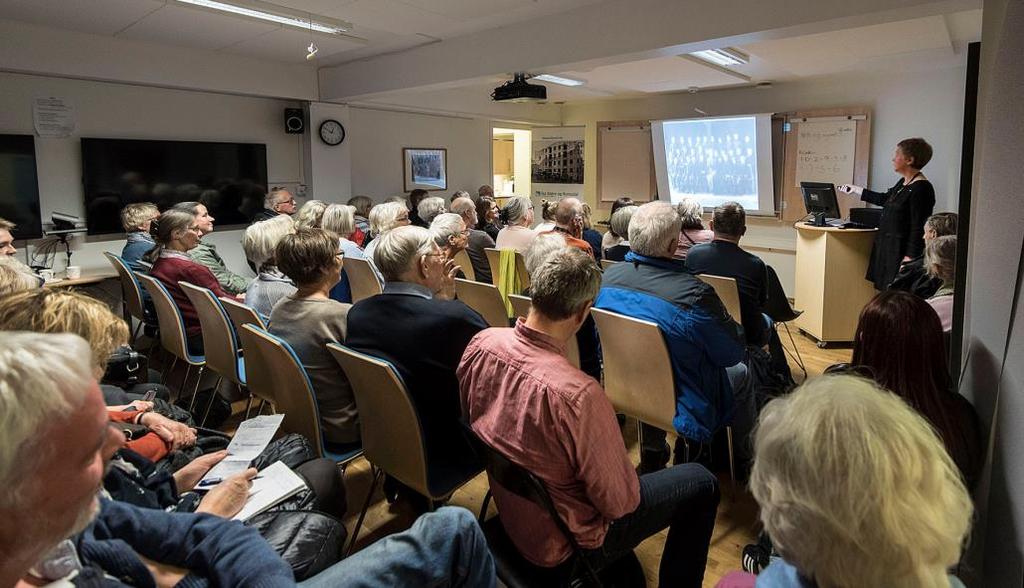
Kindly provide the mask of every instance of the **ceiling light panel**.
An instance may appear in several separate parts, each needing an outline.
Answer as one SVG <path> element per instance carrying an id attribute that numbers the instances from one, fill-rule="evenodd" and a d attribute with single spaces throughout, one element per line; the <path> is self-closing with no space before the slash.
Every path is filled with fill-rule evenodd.
<path id="1" fill-rule="evenodd" d="M 300 11 L 293 11 L 289 9 L 268 3 L 251 1 L 243 3 L 239 2 L 228 3 L 215 0 L 175 0 L 180 3 L 232 14 L 315 32 L 332 35 L 339 35 L 347 33 L 352 29 L 351 23 L 320 17 L 315 18 L 310 15 L 303 16 Z"/>
<path id="2" fill-rule="evenodd" d="M 532 80 L 548 82 L 571 87 L 580 86 L 584 84 L 584 81 L 568 78 L 547 74 L 542 74 L 531 77 Z"/>
<path id="3" fill-rule="evenodd" d="M 749 62 L 749 56 L 738 50 L 731 48 L 722 48 L 720 49 L 711 49 L 693 52 L 689 54 L 719 66 L 730 66 L 741 65 Z"/>

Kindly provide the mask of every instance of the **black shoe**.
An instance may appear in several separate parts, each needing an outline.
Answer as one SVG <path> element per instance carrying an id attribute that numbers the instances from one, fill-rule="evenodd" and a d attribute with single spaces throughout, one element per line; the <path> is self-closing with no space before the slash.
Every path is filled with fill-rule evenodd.
<path id="1" fill-rule="evenodd" d="M 758 574 L 769 565 L 770 561 L 769 553 L 760 544 L 748 544 L 743 549 L 742 553 L 741 564 L 743 571 L 754 574 Z"/>

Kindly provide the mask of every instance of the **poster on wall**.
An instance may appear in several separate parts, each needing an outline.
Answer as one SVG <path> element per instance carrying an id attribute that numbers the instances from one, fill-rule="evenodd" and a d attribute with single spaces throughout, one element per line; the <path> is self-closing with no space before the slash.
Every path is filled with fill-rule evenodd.
<path id="1" fill-rule="evenodd" d="M 403 148 L 403 168 L 404 190 L 408 192 L 418 188 L 429 191 L 443 190 L 447 189 L 446 158 L 446 148 Z"/>
<path id="2" fill-rule="evenodd" d="M 584 168 L 584 127 L 561 127 L 557 128 L 534 128 L 532 134 L 532 163 L 531 168 L 532 196 L 549 200 L 556 200 L 566 197 L 583 198 Z"/>

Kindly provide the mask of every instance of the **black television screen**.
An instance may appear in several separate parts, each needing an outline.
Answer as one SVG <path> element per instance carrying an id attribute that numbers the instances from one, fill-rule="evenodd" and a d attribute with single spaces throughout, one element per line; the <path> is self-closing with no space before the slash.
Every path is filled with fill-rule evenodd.
<path id="1" fill-rule="evenodd" d="M 30 135 L 8 135 L 0 134 L 0 217 L 17 225 L 12 234 L 15 239 L 30 239 L 42 237 L 42 228 L 34 143 L 34 137 Z"/>
<path id="2" fill-rule="evenodd" d="M 124 232 L 118 215 L 125 204 L 136 202 L 153 202 L 162 211 L 179 202 L 196 201 L 205 204 L 220 226 L 246 224 L 252 216 L 261 210 L 267 186 L 266 144 L 83 138 L 81 142 L 87 229 L 90 236 Z"/>

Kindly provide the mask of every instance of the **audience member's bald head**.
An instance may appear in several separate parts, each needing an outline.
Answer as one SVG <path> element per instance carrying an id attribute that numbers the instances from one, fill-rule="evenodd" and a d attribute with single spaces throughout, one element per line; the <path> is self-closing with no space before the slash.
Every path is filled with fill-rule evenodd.
<path id="1" fill-rule="evenodd" d="M 569 197 L 560 200 L 557 204 L 555 210 L 555 222 L 559 227 L 569 228 L 577 218 L 581 218 L 583 213 L 583 207 L 581 202 L 577 198 Z"/>

